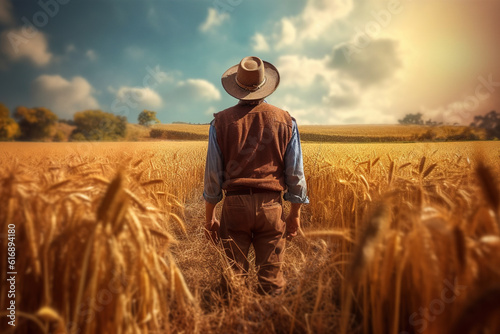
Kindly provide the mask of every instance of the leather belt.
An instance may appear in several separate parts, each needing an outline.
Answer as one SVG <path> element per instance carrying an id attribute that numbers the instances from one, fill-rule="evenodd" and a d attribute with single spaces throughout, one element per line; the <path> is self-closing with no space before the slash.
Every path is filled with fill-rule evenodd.
<path id="1" fill-rule="evenodd" d="M 242 189 L 234 190 L 230 191 L 226 191 L 225 195 L 227 196 L 242 195 L 249 195 L 257 193 L 281 193 L 281 191 L 275 191 L 267 189 L 255 188 L 246 188 Z"/>

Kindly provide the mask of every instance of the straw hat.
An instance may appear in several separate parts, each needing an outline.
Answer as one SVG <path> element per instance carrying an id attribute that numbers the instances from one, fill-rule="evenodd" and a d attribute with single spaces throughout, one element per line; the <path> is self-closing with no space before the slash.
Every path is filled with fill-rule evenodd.
<path id="1" fill-rule="evenodd" d="M 280 77 L 276 68 L 271 64 L 260 59 L 259 57 L 244 57 L 240 63 L 229 68 L 222 76 L 221 80 L 223 86 L 227 93 L 236 98 L 242 100 L 256 100 L 265 98 L 274 92 L 279 85 Z"/>

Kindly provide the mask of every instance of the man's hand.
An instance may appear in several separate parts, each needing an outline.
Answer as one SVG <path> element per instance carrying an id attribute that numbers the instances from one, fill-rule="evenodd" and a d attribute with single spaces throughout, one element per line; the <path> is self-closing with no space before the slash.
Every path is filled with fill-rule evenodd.
<path id="1" fill-rule="evenodd" d="M 292 240 L 293 238 L 297 236 L 299 228 L 300 228 L 300 217 L 296 216 L 292 216 L 290 213 L 286 219 L 286 237 L 288 241 Z"/>
<path id="2" fill-rule="evenodd" d="M 215 217 L 211 220 L 206 222 L 205 225 L 205 237 L 209 240 L 210 240 L 215 244 L 217 244 L 219 239 L 219 233 L 220 223 Z"/>
<path id="3" fill-rule="evenodd" d="M 210 240 L 215 244 L 217 244 L 219 239 L 219 234 L 220 222 L 216 219 L 215 214 L 215 210 L 216 204 L 205 202 L 206 204 L 206 220 L 204 225 L 205 229 L 205 237 L 209 240 Z"/>
<path id="4" fill-rule="evenodd" d="M 291 240 L 298 235 L 298 231 L 300 230 L 300 210 L 301 204 L 299 203 L 292 203 L 291 208 L 291 210 L 288 216 L 285 221 L 286 223 L 286 237 L 289 242 Z"/>

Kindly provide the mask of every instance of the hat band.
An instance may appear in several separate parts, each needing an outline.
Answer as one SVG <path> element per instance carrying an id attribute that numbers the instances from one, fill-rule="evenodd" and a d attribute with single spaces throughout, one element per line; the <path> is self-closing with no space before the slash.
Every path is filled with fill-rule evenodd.
<path id="1" fill-rule="evenodd" d="M 266 77 L 265 76 L 263 80 L 260 84 L 256 85 L 248 86 L 243 84 L 239 81 L 237 77 L 235 77 L 237 85 L 241 88 L 245 90 L 253 92 L 258 90 L 259 89 L 264 85 L 266 81 Z"/>

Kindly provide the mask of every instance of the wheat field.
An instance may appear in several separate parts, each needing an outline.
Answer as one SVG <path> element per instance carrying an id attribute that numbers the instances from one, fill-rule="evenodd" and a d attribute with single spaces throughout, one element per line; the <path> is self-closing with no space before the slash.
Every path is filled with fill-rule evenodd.
<path id="1" fill-rule="evenodd" d="M 457 126 L 445 125 L 435 126 L 413 125 L 300 125 L 299 129 L 302 141 L 311 142 L 363 143 L 376 142 L 450 141 L 465 140 L 483 140 L 487 137 L 485 129 L 463 126 Z M 177 140 L 208 140 L 209 124 L 156 124 L 149 127 L 142 126 L 135 124 L 128 124 L 128 133 L 127 137 L 130 141 L 158 139 Z"/>
<path id="2" fill-rule="evenodd" d="M 303 143 L 303 152 L 310 204 L 304 207 L 302 218 L 302 234 L 286 246 L 284 269 L 288 284 L 284 295 L 272 298 L 254 293 L 255 268 L 251 269 L 246 285 L 235 285 L 234 294 L 227 300 L 222 299 L 217 290 L 221 272 L 228 268 L 219 246 L 210 244 L 203 236 L 204 205 L 202 195 L 206 142 L 170 141 L 139 143 L 2 143 L 0 153 L 0 224 L 2 236 L 0 254 L 1 280 L 6 283 L 7 253 L 6 232 L 15 225 L 16 269 L 16 328 L 7 324 L 8 285 L 1 283 L 1 333 L 392 333 L 496 333 L 500 331 L 500 292 L 499 171 L 500 144 L 495 142 L 402 144 L 347 144 Z"/>

